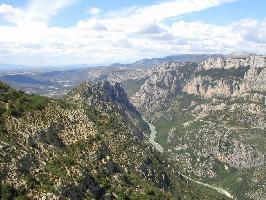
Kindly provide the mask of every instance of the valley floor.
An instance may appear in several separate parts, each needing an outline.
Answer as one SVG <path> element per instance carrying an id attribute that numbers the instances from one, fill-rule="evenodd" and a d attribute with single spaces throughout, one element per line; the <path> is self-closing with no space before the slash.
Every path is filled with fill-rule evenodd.
<path id="1" fill-rule="evenodd" d="M 180 174 L 184 177 L 193 182 L 209 188 L 216 190 L 217 192 L 226 196 L 229 198 L 235 199 L 232 194 L 229 193 L 229 192 L 222 188 L 210 185 L 210 184 L 199 182 L 201 181 L 194 180 L 187 176 L 183 174 Z M 155 142 L 155 140 L 157 132 L 156 128 L 150 123 L 145 119 L 144 119 L 149 126 L 151 133 L 149 139 L 149 141 L 156 149 L 157 150 L 162 153 L 163 152 L 163 148 L 159 143 Z"/>

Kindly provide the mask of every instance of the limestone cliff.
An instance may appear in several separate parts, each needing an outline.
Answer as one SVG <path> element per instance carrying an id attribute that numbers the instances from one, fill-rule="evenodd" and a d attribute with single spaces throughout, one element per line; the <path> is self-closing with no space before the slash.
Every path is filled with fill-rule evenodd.
<path id="1" fill-rule="evenodd" d="M 231 96 L 239 96 L 244 94 L 248 92 L 266 93 L 266 58 L 263 56 L 250 56 L 252 57 L 238 58 L 230 58 L 226 57 L 210 59 L 201 63 L 197 70 L 193 79 L 187 83 L 183 90 L 184 91 L 190 94 L 195 94 L 200 95 L 205 97 L 222 96 L 228 97 Z"/>

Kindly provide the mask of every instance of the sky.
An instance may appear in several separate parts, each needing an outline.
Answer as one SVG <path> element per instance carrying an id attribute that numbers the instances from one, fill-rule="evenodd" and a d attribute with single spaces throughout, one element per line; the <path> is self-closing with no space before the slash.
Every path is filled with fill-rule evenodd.
<path id="1" fill-rule="evenodd" d="M 46 66 L 88 64 L 95 65 L 95 64 L 128 63 L 144 58 L 163 57 L 168 55 L 192 53 L 222 53 L 226 54 L 238 52 L 245 52 L 261 54 L 266 54 L 266 0 L 260 0 L 107 0 L 0 0 L 0 63 L 40 66 Z"/>

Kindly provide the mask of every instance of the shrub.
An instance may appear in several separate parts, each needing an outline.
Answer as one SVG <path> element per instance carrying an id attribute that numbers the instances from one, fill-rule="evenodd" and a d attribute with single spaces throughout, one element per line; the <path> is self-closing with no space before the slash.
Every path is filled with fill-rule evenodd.
<path id="1" fill-rule="evenodd" d="M 18 199 L 21 200 L 27 200 L 29 199 L 26 195 L 25 189 L 19 188 L 21 189 L 17 189 L 7 184 L 1 184 L 0 187 L 0 199 L 3 200 L 15 200 L 13 199 L 18 200 Z"/>

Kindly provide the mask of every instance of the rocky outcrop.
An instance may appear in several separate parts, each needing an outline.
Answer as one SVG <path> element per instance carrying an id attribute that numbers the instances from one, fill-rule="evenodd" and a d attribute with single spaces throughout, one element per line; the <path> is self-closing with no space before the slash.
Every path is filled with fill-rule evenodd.
<path id="1" fill-rule="evenodd" d="M 239 96 L 246 93 L 255 92 L 266 94 L 266 57 L 262 56 L 250 56 L 252 57 L 238 58 L 230 58 L 226 57 L 218 58 L 212 58 L 202 63 L 195 74 L 195 77 L 191 81 L 187 82 L 186 86 L 182 90 L 190 94 L 194 94 L 209 98 L 216 96 L 222 96 L 226 97 L 235 96 Z"/>
<path id="2" fill-rule="evenodd" d="M 234 141 L 228 141 L 228 136 L 226 137 L 223 136 L 222 140 L 219 144 L 219 146 L 215 147 L 211 150 L 213 154 L 216 158 L 222 162 L 227 164 L 232 167 L 245 169 L 246 168 L 251 168 L 261 166 L 266 163 L 266 154 L 263 153 L 257 150 L 254 145 L 248 144 L 246 145 L 240 141 L 235 139 L 232 140 Z M 231 149 L 229 148 L 225 148 L 227 144 L 232 144 Z M 222 151 L 218 148 L 224 148 Z"/>
<path id="3" fill-rule="evenodd" d="M 204 70 L 215 69 L 219 69 L 224 68 L 222 69 L 238 68 L 243 67 L 250 66 L 251 69 L 265 68 L 266 66 L 266 56 L 245 56 L 241 57 L 224 57 L 210 58 L 205 61 L 202 62 L 200 68 Z"/>
<path id="4" fill-rule="evenodd" d="M 160 66 L 155 67 L 152 74 L 148 80 L 144 84 L 139 91 L 134 94 L 131 98 L 131 100 L 135 106 L 145 113 L 148 112 L 152 112 L 162 107 L 172 100 L 175 95 L 182 90 L 185 82 L 189 79 L 196 67 L 196 65 L 192 63 L 167 63 Z"/>
<path id="5" fill-rule="evenodd" d="M 183 89 L 183 91 L 189 94 L 193 94 L 202 96 L 206 98 L 210 98 L 214 96 L 231 96 L 232 94 L 233 93 L 238 91 L 239 85 L 237 82 L 235 82 L 228 84 L 228 82 L 224 80 L 213 80 L 212 78 L 208 77 L 196 77 L 194 78 L 188 82 Z"/>

